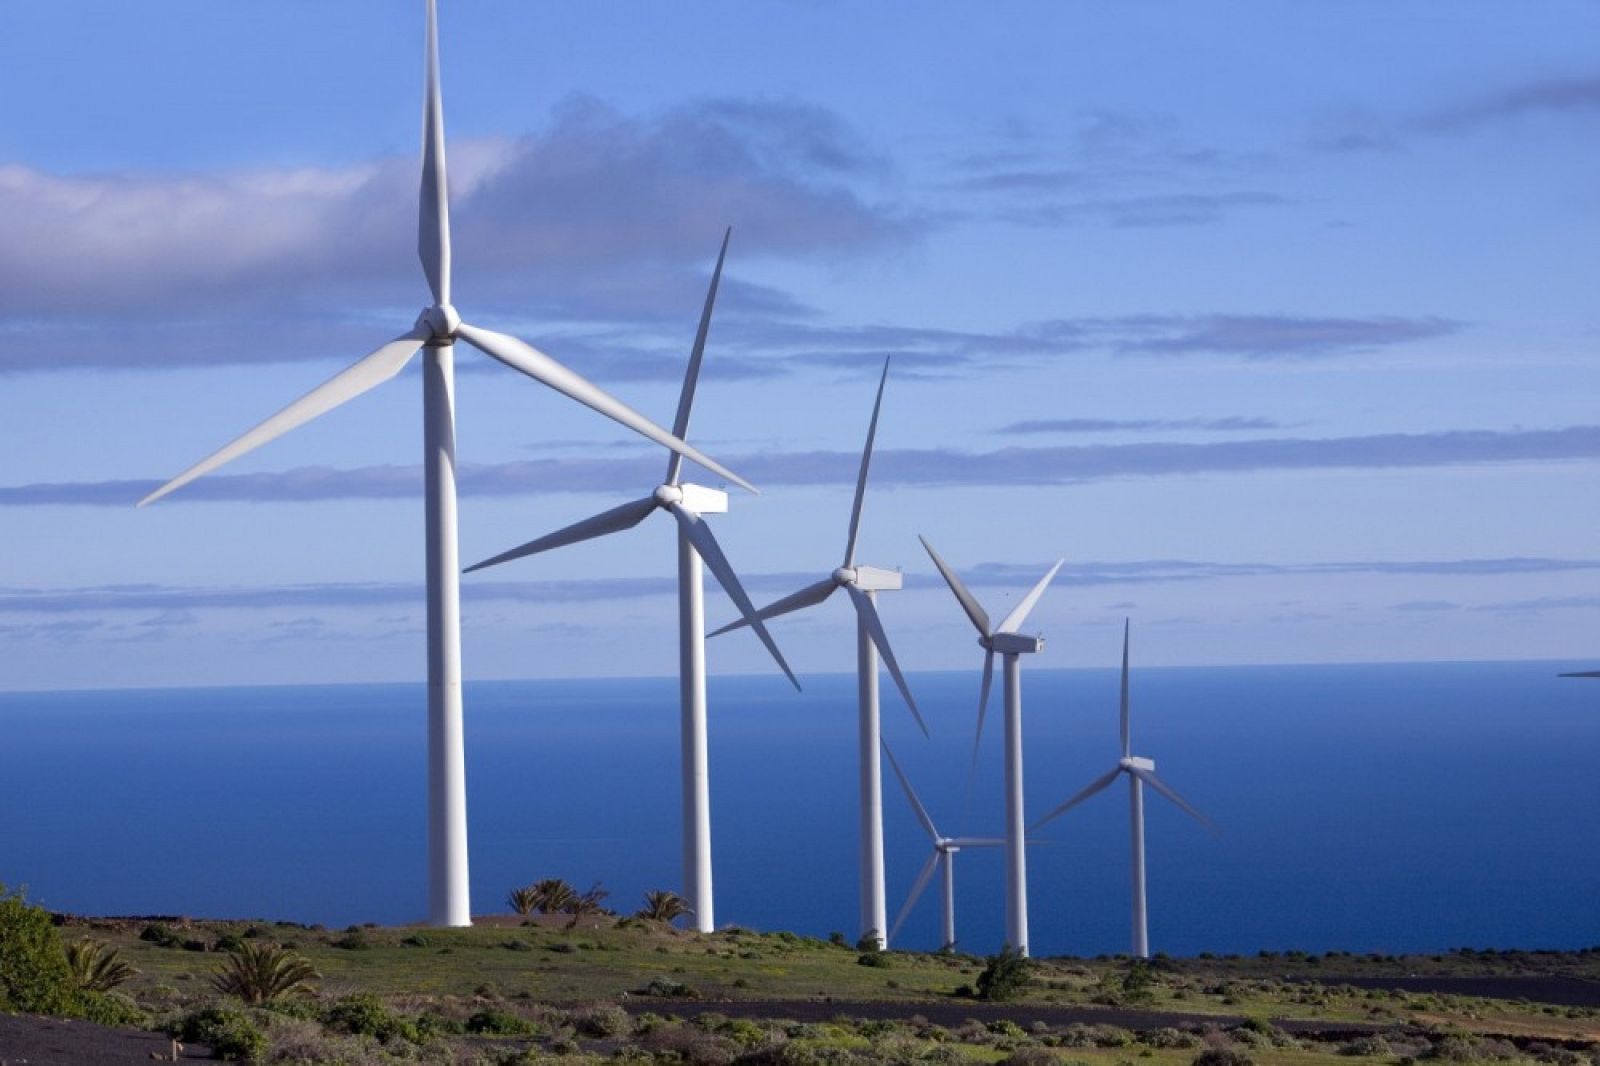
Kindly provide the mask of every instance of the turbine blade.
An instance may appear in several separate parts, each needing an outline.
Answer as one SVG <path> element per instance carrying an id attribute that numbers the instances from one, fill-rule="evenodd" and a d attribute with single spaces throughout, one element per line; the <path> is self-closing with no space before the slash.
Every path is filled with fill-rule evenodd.
<path id="1" fill-rule="evenodd" d="M 871 639 L 912 714 L 926 737 L 930 734 L 912 695 L 907 682 L 892 652 L 880 617 L 870 595 L 852 586 L 847 586 L 848 593 Z"/>
<path id="2" fill-rule="evenodd" d="M 523 557 L 635 527 L 657 508 L 659 502 L 652 496 L 622 505 L 586 519 L 468 567 L 464 572 L 469 573 Z"/>
<path id="3" fill-rule="evenodd" d="M 961 837 L 947 841 L 950 845 L 963 848 L 980 847 L 997 847 L 1004 846 L 1006 842 L 1004 838 L 987 838 Z"/>
<path id="4" fill-rule="evenodd" d="M 989 617 L 976 600 L 940 557 L 925 538 L 918 535 L 920 540 L 948 585 L 979 632 L 981 636 L 987 637 L 991 635 Z"/>
<path id="5" fill-rule="evenodd" d="M 1131 750 L 1129 710 L 1129 622 L 1125 618 L 1124 641 L 1121 672 L 1120 705 L 1120 732 L 1122 756 L 1126 758 L 1130 756 Z"/>
<path id="6" fill-rule="evenodd" d="M 755 617 L 755 610 L 709 527 L 700 516 L 677 503 L 667 505 L 696 550 L 723 588 L 752 627 L 780 668 L 798 691 L 801 687 L 763 622 Z"/>
<path id="7" fill-rule="evenodd" d="M 419 202 L 419 237 L 418 252 L 435 304 L 448 305 L 451 299 L 451 259 L 445 145 L 438 57 L 436 0 L 426 0 L 425 91 L 422 148 L 422 169 Z"/>
<path id="8" fill-rule="evenodd" d="M 986 649 L 978 709 L 977 722 L 971 768 L 969 772 L 969 791 L 971 786 L 971 779 L 975 776 L 986 714 L 987 703 L 992 687 L 994 663 L 994 652 Z"/>
<path id="9" fill-rule="evenodd" d="M 1050 821 L 1092 796 L 1110 786 L 1123 771 L 1122 765 L 1118 765 L 1092 782 L 1079 792 L 1034 822 L 1029 828 L 1030 832 Z"/>
<path id="10" fill-rule="evenodd" d="M 853 566 L 865 491 L 884 390 L 891 358 L 886 357 L 875 401 L 859 470 L 849 527 L 846 552 L 843 567 Z"/>
<path id="11" fill-rule="evenodd" d="M 731 232 L 731 226 L 725 232 L 705 301 L 682 387 L 672 432 L 680 440 L 686 440 L 694 396 L 701 367 L 715 301 Z M 683 456 L 674 451 L 669 458 L 665 484 L 679 484 Z"/>
<path id="12" fill-rule="evenodd" d="M 1137 768 L 1130 771 L 1141 780 L 1163 795 L 1209 830 L 1216 833 L 1219 829 L 1209 818 L 1200 812 L 1174 790 L 1163 782 L 1152 772 Z"/>
<path id="13" fill-rule="evenodd" d="M 934 843 L 938 843 L 940 836 L 928 812 L 917 796 L 902 769 L 893 755 L 888 743 L 880 739 L 881 746 L 919 821 Z"/>
<path id="14" fill-rule="evenodd" d="M 1058 561 L 1003 620 L 996 631 L 1002 633 L 1015 633 L 1024 622 L 1048 585 L 1064 563 L 1064 559 Z"/>
<path id="15" fill-rule="evenodd" d="M 896 938 L 901 927 L 933 876 L 940 853 L 936 850 L 925 863 L 892 927 L 886 943 L 893 942 Z"/>
<path id="16" fill-rule="evenodd" d="M 145 506 L 198 478 L 313 419 L 392 378 L 409 362 L 427 336 L 425 331 L 415 330 L 385 344 L 143 498 L 137 506 Z"/>
<path id="17" fill-rule="evenodd" d="M 756 491 L 752 485 L 698 450 L 679 439 L 553 359 L 517 338 L 463 323 L 457 329 L 457 335 L 493 358 L 529 376 L 646 437 L 679 453 L 751 492 Z"/>
<path id="18" fill-rule="evenodd" d="M 764 621 L 822 602 L 840 586 L 830 578 L 806 587 L 755 612 L 753 616 L 743 617 L 712 632 L 709 636 L 714 637 L 749 624 L 754 619 Z"/>

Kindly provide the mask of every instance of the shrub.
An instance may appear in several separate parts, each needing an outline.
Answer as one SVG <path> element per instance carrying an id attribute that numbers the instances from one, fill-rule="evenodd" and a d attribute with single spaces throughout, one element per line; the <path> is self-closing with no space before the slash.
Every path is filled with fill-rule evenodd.
<path id="1" fill-rule="evenodd" d="M 598 1004 L 574 1012 L 571 1021 L 577 1032 L 583 1036 L 602 1039 L 625 1035 L 632 1030 L 632 1019 L 626 1010 L 614 1004 Z"/>
<path id="2" fill-rule="evenodd" d="M 989 1001 L 1001 1001 L 1012 998 L 1026 987 L 1030 979 L 1030 964 L 1027 957 L 1009 945 L 1005 945 L 998 954 L 989 958 L 984 969 L 977 978 L 976 987 L 978 998 Z"/>
<path id="3" fill-rule="evenodd" d="M 1338 1050 L 1340 1055 L 1351 1056 L 1386 1056 L 1391 1054 L 1391 1048 L 1389 1042 L 1381 1035 L 1373 1034 L 1355 1038 L 1341 1045 Z"/>
<path id="4" fill-rule="evenodd" d="M 477 1013 L 468 1018 L 465 1024 L 466 1031 L 470 1033 L 496 1035 L 538 1035 L 540 1028 L 537 1023 L 505 1011 L 489 1009 Z"/>
<path id="5" fill-rule="evenodd" d="M 367 950 L 372 946 L 370 941 L 361 929 L 352 929 L 347 931 L 345 935 L 331 942 L 332 947 L 345 950 Z"/>
<path id="6" fill-rule="evenodd" d="M 78 1014 L 85 1019 L 101 1025 L 120 1027 L 145 1027 L 149 1021 L 149 1015 L 129 998 L 119 993 L 84 991 L 79 994 Z"/>
<path id="7" fill-rule="evenodd" d="M 274 945 L 246 940 L 239 949 L 229 954 L 228 961 L 213 974 L 212 985 L 223 994 L 234 996 L 252 1005 L 270 1002 L 282 996 L 305 994 L 320 975 L 305 957 L 296 952 Z"/>
<path id="8" fill-rule="evenodd" d="M 81 938 L 66 948 L 66 958 L 74 981 L 80 990 L 95 992 L 108 992 L 137 975 L 139 971 L 119 958 L 119 951 L 88 938 Z"/>
<path id="9" fill-rule="evenodd" d="M 184 1042 L 205 1044 L 211 1048 L 214 1056 L 223 1060 L 248 1061 L 259 1058 L 267 1049 L 267 1037 L 244 1012 L 228 1007 L 209 1007 L 186 1015 L 179 1024 L 178 1035 Z"/>
<path id="10" fill-rule="evenodd" d="M 340 1032 L 369 1037 L 386 1044 L 398 1038 L 421 1043 L 421 1035 L 414 1023 L 395 1014 L 372 994 L 357 994 L 342 998 L 323 1012 L 322 1019 L 326 1026 Z"/>
<path id="11" fill-rule="evenodd" d="M 886 968 L 891 965 L 886 953 L 878 950 L 862 951 L 856 960 L 859 965 L 880 968 Z"/>
<path id="12" fill-rule="evenodd" d="M 1196 1055 L 1192 1062 L 1191 1066 L 1254 1066 L 1254 1061 L 1247 1055 L 1242 1052 L 1228 1048 L 1207 1048 Z"/>
<path id="13" fill-rule="evenodd" d="M 0 1010 L 42 1014 L 69 1014 L 77 1012 L 77 989 L 57 931 L 48 912 L 40 907 L 27 904 L 22 891 L 10 892 L 0 885 Z"/>
<path id="14" fill-rule="evenodd" d="M 1183 1049 L 1197 1048 L 1201 1042 L 1195 1034 L 1169 1027 L 1154 1030 L 1141 1034 L 1141 1042 L 1152 1048 L 1166 1049 L 1170 1048 Z"/>
<path id="15" fill-rule="evenodd" d="M 652 979 L 644 988 L 635 990 L 630 994 L 661 998 L 679 998 L 694 999 L 699 997 L 698 991 L 684 983 L 656 977 Z"/>
<path id="16" fill-rule="evenodd" d="M 146 925 L 139 934 L 139 939 L 143 941 L 153 943 L 160 947 L 173 948 L 181 947 L 185 941 L 177 933 L 168 926 L 162 923 L 152 923 Z"/>

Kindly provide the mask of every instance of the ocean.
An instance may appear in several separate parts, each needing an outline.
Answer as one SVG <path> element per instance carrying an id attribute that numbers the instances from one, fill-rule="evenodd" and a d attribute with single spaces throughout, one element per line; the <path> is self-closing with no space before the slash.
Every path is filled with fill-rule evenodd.
<path id="1" fill-rule="evenodd" d="M 1136 669 L 1133 676 L 1133 750 L 1156 760 L 1160 776 L 1218 823 L 1214 835 L 1147 791 L 1151 950 L 1183 955 L 1292 949 L 1397 952 L 1472 947 L 1580 948 L 1600 943 L 1600 681 L 1557 680 L 1556 671 L 1586 664 L 1471 663 Z M 425 913 L 425 689 L 398 684 L 0 694 L 0 880 L 55 909 L 92 914 L 179 914 L 344 924 L 415 922 Z M 608 888 L 612 907 L 632 911 L 646 890 L 679 886 L 676 682 L 668 679 L 470 683 L 465 694 L 473 913 L 504 911 L 509 889 L 546 876 Z M 717 921 L 764 929 L 857 934 L 854 677 L 812 677 L 798 696 L 780 678 L 712 678 L 710 689 L 711 778 Z M 1128 950 L 1128 805 L 1121 783 L 1042 829 L 1029 858 L 1032 951 L 1037 955 L 1114 953 Z M 1002 822 L 998 684 L 975 782 L 967 783 L 978 677 L 968 672 L 911 675 L 934 739 L 924 740 L 885 678 L 884 731 L 942 832 L 998 835 Z M 1031 819 L 1112 767 L 1117 755 L 1116 670 L 1023 670 L 1026 797 Z M 985 849 L 956 857 L 957 927 L 962 950 L 990 953 L 1003 941 L 1001 854 Z M 928 852 L 927 841 L 885 765 L 885 812 L 891 921 Z M 939 945 L 936 883 L 908 918 L 897 946 Z"/>

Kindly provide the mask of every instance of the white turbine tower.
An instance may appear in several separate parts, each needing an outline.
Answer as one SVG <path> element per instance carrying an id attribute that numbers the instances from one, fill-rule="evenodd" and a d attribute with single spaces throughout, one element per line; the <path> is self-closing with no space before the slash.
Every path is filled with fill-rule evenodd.
<path id="1" fill-rule="evenodd" d="M 879 653 L 924 735 L 928 733 L 907 683 L 894 656 L 874 602 L 877 592 L 901 589 L 903 579 L 899 572 L 856 564 L 854 560 L 870 463 L 889 365 L 885 360 L 859 470 L 843 561 L 829 576 L 760 610 L 754 617 L 763 621 L 821 603 L 842 587 L 848 594 L 857 615 L 860 896 L 860 937 L 874 939 L 881 949 L 886 943 L 887 915 L 883 845 L 881 764 L 878 756 L 880 737 L 880 707 L 878 681 L 878 657 Z M 747 617 L 715 631 L 713 637 L 750 623 Z"/>
<path id="2" fill-rule="evenodd" d="M 727 512 L 727 495 L 721 491 L 681 482 L 682 459 L 675 451 L 669 458 L 665 479 L 650 495 L 579 522 L 469 567 L 468 572 L 632 528 L 659 509 L 675 517 L 678 530 L 684 894 L 700 932 L 714 932 L 706 710 L 705 646 L 702 559 L 797 689 L 797 681 L 745 592 L 702 515 Z M 680 394 L 673 433 L 676 438 L 686 437 L 695 392 L 731 229 L 723 238 Z"/>
<path id="3" fill-rule="evenodd" d="M 453 347 L 457 339 L 643 435 L 681 453 L 749 489 L 747 483 L 543 353 L 513 337 L 464 323 L 451 302 L 451 256 L 444 132 L 440 89 L 435 0 L 425 0 L 426 24 L 424 109 L 418 252 L 433 300 L 409 331 L 388 342 L 141 500 L 142 507 L 398 375 L 420 348 L 424 351 L 423 386 L 428 658 L 429 920 L 434 925 L 469 926 L 470 914 L 462 721 L 455 459 Z"/>
<path id="4" fill-rule="evenodd" d="M 1033 829 L 1041 826 L 1111 785 L 1119 775 L 1127 774 L 1130 788 L 1131 832 L 1132 951 L 1135 957 L 1149 957 L 1146 903 L 1143 787 L 1146 783 L 1207 828 L 1214 829 L 1213 823 L 1155 775 L 1155 761 L 1131 755 L 1129 690 L 1128 625 L 1125 620 L 1121 681 L 1120 716 L 1121 758 L 1112 769 L 1034 823 Z"/>
<path id="5" fill-rule="evenodd" d="M 1064 562 L 1059 559 L 997 627 L 991 628 L 989 616 L 925 538 L 918 537 L 980 635 L 978 642 L 985 650 L 973 759 L 975 764 L 982 735 L 988 697 L 992 684 L 995 654 L 1004 657 L 1004 725 L 1006 816 L 1006 942 L 1022 955 L 1028 954 L 1028 933 L 1021 702 L 1020 655 L 1040 652 L 1045 644 L 1042 636 L 1026 636 L 1016 633 Z"/>
<path id="6" fill-rule="evenodd" d="M 889 941 L 893 941 L 937 869 L 941 872 L 942 902 L 942 950 L 952 951 L 956 942 L 954 900 L 954 855 L 964 848 L 991 847 L 1003 846 L 1005 842 L 1002 838 L 945 837 L 939 833 L 925 807 L 917 796 L 885 741 L 882 747 L 919 821 L 931 839 L 933 851 L 921 870 L 889 933 Z"/>

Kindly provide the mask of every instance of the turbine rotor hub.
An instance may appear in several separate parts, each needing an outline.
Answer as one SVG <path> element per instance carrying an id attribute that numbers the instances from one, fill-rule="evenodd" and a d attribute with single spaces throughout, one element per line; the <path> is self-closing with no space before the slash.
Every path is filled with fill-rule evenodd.
<path id="1" fill-rule="evenodd" d="M 660 485 L 654 491 L 653 495 L 656 501 L 663 506 L 682 503 L 684 496 L 682 488 L 676 485 Z"/>
<path id="2" fill-rule="evenodd" d="M 844 586 L 850 585 L 856 580 L 857 574 L 856 569 L 849 567 L 839 567 L 832 574 L 832 579 L 837 585 Z"/>
<path id="3" fill-rule="evenodd" d="M 462 320 L 455 308 L 449 304 L 442 304 L 423 309 L 417 321 L 417 325 L 426 328 L 430 334 L 427 344 L 431 346 L 442 346 L 454 343 L 455 333 Z"/>

